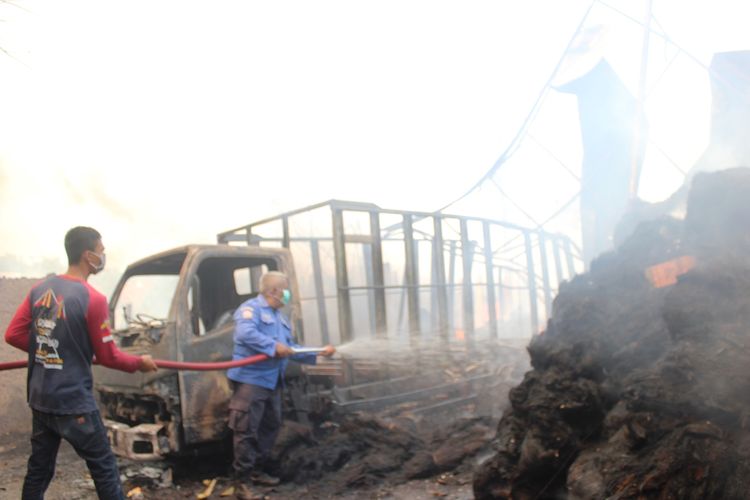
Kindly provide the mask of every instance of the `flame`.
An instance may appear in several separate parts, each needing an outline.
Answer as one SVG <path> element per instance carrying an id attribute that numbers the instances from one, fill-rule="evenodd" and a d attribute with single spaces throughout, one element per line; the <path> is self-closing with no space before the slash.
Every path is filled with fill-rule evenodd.
<path id="1" fill-rule="evenodd" d="M 677 278 L 681 275 L 686 273 L 694 267 L 696 263 L 694 256 L 683 256 L 646 268 L 645 275 L 654 288 L 661 288 L 673 285 L 677 282 Z"/>

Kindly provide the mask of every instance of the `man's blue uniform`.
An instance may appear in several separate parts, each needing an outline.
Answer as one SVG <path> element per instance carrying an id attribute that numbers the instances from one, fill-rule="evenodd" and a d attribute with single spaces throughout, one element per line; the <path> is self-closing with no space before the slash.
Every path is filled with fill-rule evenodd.
<path id="1" fill-rule="evenodd" d="M 278 384 L 283 382 L 283 378 L 289 358 L 275 358 L 275 346 L 277 342 L 281 343 L 293 348 L 301 346 L 293 341 L 290 323 L 283 313 L 270 307 L 264 296 L 260 295 L 241 304 L 234 314 L 235 325 L 234 340 L 233 361 L 259 354 L 266 354 L 270 359 L 262 362 L 229 369 L 228 376 L 231 380 L 241 383 L 255 385 L 273 390 L 277 388 Z M 315 354 L 298 354 L 290 357 L 295 361 L 308 364 L 316 364 L 316 358 Z"/>
<path id="2" fill-rule="evenodd" d="M 300 346 L 293 341 L 289 320 L 278 310 L 270 307 L 264 296 L 260 295 L 243 303 L 234 314 L 235 325 L 233 359 L 236 360 L 259 354 L 266 354 L 270 359 L 257 363 L 228 370 L 228 377 L 237 383 L 229 405 L 229 426 L 233 430 L 234 456 L 233 468 L 238 479 L 248 480 L 257 462 L 268 458 L 281 426 L 281 395 L 288 358 L 275 357 L 275 347 L 277 342 L 293 348 Z M 298 354 L 290 357 L 296 361 L 309 364 L 316 364 L 316 354 Z"/>

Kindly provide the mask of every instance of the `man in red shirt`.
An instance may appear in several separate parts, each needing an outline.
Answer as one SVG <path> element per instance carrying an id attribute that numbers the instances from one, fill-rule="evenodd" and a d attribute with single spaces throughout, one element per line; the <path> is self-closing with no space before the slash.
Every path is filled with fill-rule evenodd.
<path id="1" fill-rule="evenodd" d="M 88 277 L 101 271 L 105 264 L 105 256 L 100 234 L 92 228 L 79 226 L 72 229 L 64 237 L 69 266 L 65 275 L 52 275 L 34 286 L 15 314 L 5 333 L 6 342 L 28 353 L 27 398 L 33 414 L 32 449 L 22 493 L 22 499 L 42 499 L 54 473 L 56 458 L 61 438 L 66 439 L 86 462 L 100 499 L 124 499 L 118 468 L 93 396 L 92 359 L 95 355 L 100 365 L 128 372 L 158 370 L 150 355 L 135 356 L 121 352 L 115 345 L 109 327 L 107 298 L 87 283 Z"/>

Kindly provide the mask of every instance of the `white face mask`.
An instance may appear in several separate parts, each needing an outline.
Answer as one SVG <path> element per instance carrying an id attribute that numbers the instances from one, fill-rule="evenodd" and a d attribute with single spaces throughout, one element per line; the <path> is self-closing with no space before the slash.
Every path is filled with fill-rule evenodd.
<path id="1" fill-rule="evenodd" d="M 103 270 L 105 266 L 106 262 L 106 255 L 103 251 L 101 254 L 91 251 L 95 255 L 99 258 L 99 265 L 92 264 L 90 260 L 89 265 L 91 266 L 93 274 L 97 274 Z"/>

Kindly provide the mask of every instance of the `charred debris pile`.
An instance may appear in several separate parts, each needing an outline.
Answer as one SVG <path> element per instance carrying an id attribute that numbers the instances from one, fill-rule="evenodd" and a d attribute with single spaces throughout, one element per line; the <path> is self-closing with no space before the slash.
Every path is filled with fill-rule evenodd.
<path id="1" fill-rule="evenodd" d="M 329 395 L 330 404 L 310 412 L 312 426 L 289 421 L 285 423 L 273 452 L 270 468 L 286 482 L 313 485 L 320 479 L 327 492 L 338 492 L 381 484 L 385 481 L 394 484 L 413 479 L 430 477 L 446 471 L 472 471 L 480 454 L 487 454 L 499 417 L 508 406 L 507 391 L 520 382 L 529 365 L 523 342 L 497 341 L 478 344 L 476 349 L 467 349 L 464 344 L 430 343 L 419 348 L 388 345 L 378 341 L 343 347 L 341 355 L 349 375 L 356 374 L 355 383 L 335 389 Z M 331 367 L 319 366 L 311 369 L 326 372 Z"/>
<path id="2" fill-rule="evenodd" d="M 474 491 L 477 498 L 573 498 L 578 499 L 681 498 L 746 498 L 750 487 L 750 169 L 738 168 L 694 177 L 684 220 L 668 218 L 643 223 L 620 247 L 594 261 L 589 272 L 564 285 L 554 303 L 554 310 L 545 332 L 534 339 L 529 347 L 533 369 L 510 394 L 512 408 L 501 419 L 493 445 L 494 455 L 474 472 Z"/>

